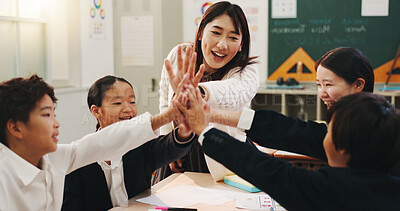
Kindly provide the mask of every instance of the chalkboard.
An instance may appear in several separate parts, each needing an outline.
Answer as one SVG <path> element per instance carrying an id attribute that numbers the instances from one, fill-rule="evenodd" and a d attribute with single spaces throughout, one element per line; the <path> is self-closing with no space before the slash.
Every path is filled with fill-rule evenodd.
<path id="1" fill-rule="evenodd" d="M 358 48 L 366 54 L 370 61 L 374 69 L 383 65 L 393 59 L 400 42 L 400 0 L 390 0 L 389 5 L 389 16 L 373 17 L 365 17 L 361 16 L 361 0 L 297 0 L 297 18 L 277 19 L 271 18 L 271 0 L 269 5 L 268 56 L 268 77 L 275 71 L 297 50 L 301 48 L 315 61 L 328 51 L 334 48 L 343 46 Z M 308 71 L 309 67 L 305 67 L 303 72 Z"/>

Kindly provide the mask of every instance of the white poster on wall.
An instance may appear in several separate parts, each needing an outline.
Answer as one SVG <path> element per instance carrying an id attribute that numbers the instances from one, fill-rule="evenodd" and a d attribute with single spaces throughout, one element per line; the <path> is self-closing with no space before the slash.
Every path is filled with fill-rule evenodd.
<path id="1" fill-rule="evenodd" d="M 121 62 L 123 66 L 154 66 L 154 20 L 153 16 L 122 16 L 121 19 L 121 50 L 122 60 Z"/>
<path id="2" fill-rule="evenodd" d="M 112 1 L 90 0 L 82 0 L 79 7 L 73 8 L 79 10 L 80 10 L 80 33 L 81 40 L 82 82 L 82 86 L 91 86 L 96 80 L 105 75 L 114 74 L 114 62 L 113 15 L 113 6 Z"/>
<path id="3" fill-rule="evenodd" d="M 388 16 L 389 14 L 389 0 L 362 0 L 361 7 L 361 15 L 364 16 Z"/>
<path id="4" fill-rule="evenodd" d="M 276 18 L 274 19 L 281 18 L 296 18 L 297 16 L 297 0 L 272 0 L 272 2 L 271 7 L 272 5 L 271 12 L 271 18 Z"/>
<path id="5" fill-rule="evenodd" d="M 106 38 L 106 11 L 107 9 L 103 6 L 102 1 L 96 0 L 94 0 L 92 5 L 91 6 L 90 11 L 90 15 L 91 19 L 89 29 L 90 27 L 90 33 L 89 35 L 91 39 L 100 40 L 102 40 Z"/>

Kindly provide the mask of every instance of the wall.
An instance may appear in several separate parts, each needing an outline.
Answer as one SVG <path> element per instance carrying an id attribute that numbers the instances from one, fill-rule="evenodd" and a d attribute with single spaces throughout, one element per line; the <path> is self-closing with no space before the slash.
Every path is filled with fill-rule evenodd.
<path id="1" fill-rule="evenodd" d="M 58 99 L 56 111 L 57 118 L 61 124 L 59 137 L 60 143 L 69 143 L 82 137 L 87 134 L 95 131 L 96 120 L 89 111 L 86 101 L 88 87 L 97 79 L 108 74 L 114 74 L 114 54 L 113 31 L 113 9 L 111 0 L 103 0 L 100 9 L 104 9 L 107 12 L 103 23 L 105 24 L 105 37 L 95 37 L 91 36 L 92 29 L 94 20 L 100 21 L 98 15 L 96 19 L 92 19 L 90 15 L 90 10 L 93 6 L 93 0 L 71 0 L 66 3 L 65 11 L 61 14 L 67 14 L 66 22 L 67 28 L 67 35 L 68 65 L 69 69 L 68 76 L 68 86 L 77 88 L 56 88 L 55 92 Z M 52 56 L 61 56 L 56 54 Z"/>
<path id="2" fill-rule="evenodd" d="M 82 86 L 85 87 L 90 86 L 97 79 L 105 75 L 114 74 L 114 55 L 113 24 L 113 1 L 111 0 L 98 1 L 86 0 L 80 0 L 80 16 L 81 14 L 80 23 L 81 47 L 82 65 Z M 94 2 L 101 2 L 98 9 L 94 3 Z M 94 11 L 94 17 L 91 17 L 90 10 Z"/>
<path id="3" fill-rule="evenodd" d="M 60 134 L 58 137 L 60 143 L 69 143 L 95 131 L 95 127 L 97 122 L 89 110 L 86 102 L 87 92 L 88 88 L 73 88 L 69 89 L 56 89 L 55 93 L 58 99 L 56 107 L 56 111 L 57 119 L 61 125 L 59 129 Z"/>
<path id="4" fill-rule="evenodd" d="M 84 87 L 78 88 L 56 89 L 56 95 L 59 100 L 56 110 L 57 118 L 61 123 L 59 139 L 61 143 L 69 143 L 80 138 L 85 135 L 95 131 L 96 120 L 89 111 L 86 101 L 88 86 L 92 84 L 94 80 L 99 78 L 105 74 L 112 73 L 107 71 L 114 70 L 114 65 L 116 66 L 116 75 L 124 77 L 138 88 L 134 90 L 140 98 L 138 105 L 139 114 L 148 111 L 153 114 L 158 113 L 158 84 L 164 59 L 175 45 L 182 42 L 182 0 L 123 0 L 112 2 L 116 5 L 122 4 L 122 14 L 107 12 L 107 18 L 115 20 L 106 23 L 107 31 L 107 43 L 96 46 L 101 41 L 90 39 L 89 34 L 90 32 L 87 26 L 90 22 L 87 9 L 93 1 L 87 0 L 83 1 L 75 0 L 70 0 L 67 4 L 68 16 L 67 20 L 68 30 L 68 51 L 70 84 L 76 87 Z M 111 40 L 117 43 L 120 37 L 109 32 L 114 29 L 118 33 L 120 29 L 116 16 L 120 15 L 154 15 L 155 39 L 154 51 L 155 53 L 155 62 L 154 66 L 148 67 L 135 67 L 131 69 L 118 68 L 118 51 L 120 48 L 118 44 L 110 43 Z M 157 78 L 157 86 L 154 92 L 146 91 L 150 86 L 148 77 Z M 106 7 L 113 7 L 110 0 L 104 0 L 103 3 Z M 136 86 L 140 82 L 145 81 L 141 86 Z M 125 5 L 131 5 L 128 9 Z M 114 55 L 117 56 L 114 63 Z M 108 54 L 101 54 L 105 52 L 106 50 Z M 80 9 L 76 6 L 80 4 Z M 75 11 L 80 10 L 79 14 Z M 112 60 L 112 68 L 110 66 Z"/>
<path id="5" fill-rule="evenodd" d="M 182 41 L 182 0 L 125 0 L 114 2 L 115 12 L 114 16 L 115 60 L 116 75 L 123 77 L 129 81 L 134 87 L 138 113 L 142 113 L 146 111 L 156 115 L 159 111 L 159 83 L 164 60 L 173 47 Z M 152 17 L 153 33 L 147 36 L 153 36 L 153 49 L 146 48 L 145 51 L 150 50 L 153 55 L 153 61 L 146 64 L 127 64 L 123 62 L 125 56 L 123 52 L 124 48 L 143 48 L 138 44 L 129 42 L 121 27 L 123 25 L 122 20 L 128 18 L 133 18 L 136 17 Z M 127 27 L 133 31 L 134 29 Z"/>

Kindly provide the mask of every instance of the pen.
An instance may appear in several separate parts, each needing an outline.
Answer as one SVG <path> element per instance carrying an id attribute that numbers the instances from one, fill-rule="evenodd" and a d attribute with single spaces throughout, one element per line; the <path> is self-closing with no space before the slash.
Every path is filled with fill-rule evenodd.
<path id="1" fill-rule="evenodd" d="M 191 208 L 182 208 L 166 207 L 156 206 L 155 209 L 157 210 L 161 210 L 176 211 L 197 211 L 197 209 Z"/>

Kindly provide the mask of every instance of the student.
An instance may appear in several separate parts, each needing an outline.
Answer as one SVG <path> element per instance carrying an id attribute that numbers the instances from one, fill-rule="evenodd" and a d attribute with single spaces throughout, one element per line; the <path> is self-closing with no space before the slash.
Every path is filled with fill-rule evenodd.
<path id="1" fill-rule="evenodd" d="M 365 92 L 344 96 L 329 107 L 328 114 L 328 130 L 323 141 L 320 154 L 326 154 L 329 166 L 322 167 L 317 171 L 312 171 L 292 166 L 287 162 L 269 156 L 237 140 L 225 133 L 208 125 L 207 113 L 209 109 L 208 105 L 202 103 L 201 93 L 193 88 L 188 88 L 187 99 L 191 106 L 186 110 L 185 100 L 180 102 L 174 101 L 186 116 L 193 131 L 199 135 L 199 142 L 202 146 L 205 153 L 260 189 L 268 194 L 284 207 L 289 210 L 400 210 L 400 178 L 388 174 L 400 159 L 400 110 L 396 110 L 384 97 Z M 248 114 L 248 110 L 244 110 L 238 122 L 238 127 L 248 129 L 247 134 L 253 134 L 259 144 L 265 146 L 264 142 L 268 142 L 268 130 L 264 130 L 269 120 L 265 118 L 267 112 L 263 110 Z"/>
<path id="2" fill-rule="evenodd" d="M 349 94 L 363 92 L 372 92 L 374 85 L 374 75 L 372 67 L 367 58 L 362 52 L 354 48 L 342 47 L 331 50 L 325 54 L 316 62 L 315 67 L 317 74 L 316 78 L 318 89 L 318 95 L 324 102 L 327 106 L 329 111 L 330 106 L 340 98 Z M 264 126 L 261 131 L 265 132 L 264 143 L 267 147 L 292 152 L 296 152 L 325 161 L 327 160 L 326 155 L 323 149 L 322 143 L 327 131 L 327 127 L 325 123 L 317 123 L 313 121 L 303 121 L 299 119 L 288 117 L 272 110 L 265 110 L 262 117 Z M 218 113 L 218 121 L 228 121 L 223 117 L 228 117 L 232 118 L 234 112 L 230 112 L 216 109 L 213 109 L 213 113 Z M 255 141 L 259 138 L 257 133 L 247 133 L 248 137 Z M 241 115 L 237 111 L 236 116 Z M 235 124 L 229 126 L 235 126 Z"/>
<path id="3" fill-rule="evenodd" d="M 205 72 L 201 80 L 200 86 L 205 98 L 212 107 L 223 109 L 239 110 L 250 105 L 251 100 L 255 95 L 258 89 L 259 74 L 253 58 L 249 57 L 250 51 L 250 35 L 246 18 L 244 13 L 238 5 L 230 3 L 226 1 L 222 1 L 214 4 L 207 9 L 198 25 L 195 38 L 194 44 L 187 43 L 179 45 L 170 51 L 162 71 L 160 85 L 160 111 L 167 109 L 170 104 L 175 91 L 173 83 L 168 76 L 168 69 L 175 72 L 183 66 L 188 66 L 188 58 L 184 64 L 180 64 L 182 51 L 186 52 L 186 59 L 190 56 L 193 48 L 195 60 L 195 73 L 204 68 Z M 157 170 L 155 178 L 155 182 L 160 181 L 168 176 L 173 172 L 193 171 L 198 172 L 209 172 L 201 146 L 195 141 L 189 154 L 176 162 Z M 245 142 L 247 138 L 243 132 L 234 128 L 221 125 L 214 125 L 218 128 Z M 172 123 L 161 128 L 161 133 L 165 134 L 171 131 L 173 127 Z M 180 80 L 176 80 L 177 85 Z"/>
<path id="4" fill-rule="evenodd" d="M 316 62 L 315 67 L 317 74 L 318 95 L 325 103 L 329 109 L 332 104 L 342 97 L 350 94 L 362 92 L 372 92 L 374 88 L 374 75 L 373 70 L 366 56 L 358 49 L 346 47 L 340 47 L 329 51 L 325 54 Z M 311 121 L 306 122 L 296 118 L 291 118 L 271 110 L 266 110 L 261 118 L 265 119 L 263 129 L 266 133 L 265 140 L 267 140 L 264 144 L 268 147 L 292 152 L 296 151 L 302 154 L 325 161 L 327 160 L 326 155 L 322 148 L 322 143 L 327 131 L 327 126 L 323 123 L 318 123 Z M 397 165 L 391 174 L 400 177 L 400 165 Z M 249 138 L 256 141 L 258 137 L 255 133 L 246 133 Z M 215 111 L 221 118 L 228 115 L 223 113 L 226 111 Z M 232 111 L 230 115 L 232 118 Z"/>
<path id="5" fill-rule="evenodd" d="M 28 78 L 16 78 L 0 83 L 0 206 L 0 210 L 61 210 L 65 175 L 81 167 L 102 159 L 113 160 L 156 137 L 154 131 L 174 118 L 176 112 L 172 108 L 155 116 L 146 113 L 131 119 L 111 125 L 95 133 L 86 136 L 70 144 L 57 144 L 60 124 L 56 119 L 54 112 L 56 100 L 53 89 L 36 74 Z M 129 137 L 135 137 L 128 141 Z"/>
<path id="6" fill-rule="evenodd" d="M 152 174 L 156 169 L 184 156 L 189 150 L 195 135 L 185 128 L 177 128 L 167 135 L 156 138 L 114 160 L 97 162 L 81 168 L 67 175 L 65 181 L 64 198 L 62 210 L 107 210 L 117 206 L 126 206 L 129 199 L 151 187 L 151 180 Z M 135 96 L 132 85 L 125 79 L 113 76 L 106 76 L 99 79 L 93 84 L 89 90 L 87 100 L 90 111 L 96 118 L 98 122 L 97 130 L 103 129 L 116 122 L 136 117 L 137 113 Z"/>

